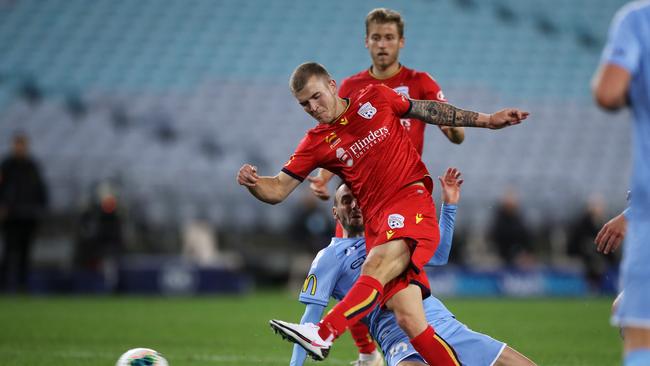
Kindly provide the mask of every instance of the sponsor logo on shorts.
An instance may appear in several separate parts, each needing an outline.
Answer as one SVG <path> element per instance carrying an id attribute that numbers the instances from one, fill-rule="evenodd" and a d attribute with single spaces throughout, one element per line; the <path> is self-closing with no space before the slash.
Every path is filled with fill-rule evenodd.
<path id="1" fill-rule="evenodd" d="M 416 213 L 415 221 L 416 219 L 416 224 L 418 224 L 424 219 L 422 215 L 423 214 L 418 213 L 417 215 Z"/>
<path id="2" fill-rule="evenodd" d="M 394 346 L 390 348 L 389 353 L 392 357 L 396 357 L 398 355 L 407 351 L 408 347 L 406 343 L 404 342 L 399 342 Z"/>
<path id="3" fill-rule="evenodd" d="M 404 220 L 405 220 L 403 216 L 399 214 L 390 214 L 388 217 L 388 226 L 392 229 L 403 228 L 404 226 Z"/>
<path id="4" fill-rule="evenodd" d="M 366 119 L 370 119 L 376 114 L 377 110 L 370 102 L 365 102 L 359 109 L 357 113 L 362 117 Z"/>
<path id="5" fill-rule="evenodd" d="M 387 233 L 386 234 L 387 240 L 390 240 L 393 236 L 395 233 L 395 231 L 393 230 L 389 230 L 385 232 Z"/>

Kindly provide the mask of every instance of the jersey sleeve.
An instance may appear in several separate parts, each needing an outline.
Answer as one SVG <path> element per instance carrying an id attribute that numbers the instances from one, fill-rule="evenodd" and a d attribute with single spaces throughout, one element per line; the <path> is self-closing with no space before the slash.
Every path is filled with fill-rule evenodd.
<path id="1" fill-rule="evenodd" d="M 642 49 L 642 44 L 637 32 L 638 22 L 635 12 L 629 10 L 629 8 L 624 8 L 615 16 L 610 27 L 607 44 L 604 49 L 601 62 L 615 64 L 624 68 L 631 74 L 635 73 L 639 67 Z"/>
<path id="2" fill-rule="evenodd" d="M 398 93 L 392 89 L 382 84 L 371 86 L 377 93 L 387 101 L 391 108 L 398 117 L 402 117 L 410 111 L 411 107 L 411 101 L 406 97 Z"/>
<path id="3" fill-rule="evenodd" d="M 299 144 L 294 152 L 282 168 L 282 171 L 292 177 L 302 182 L 317 166 L 316 155 L 314 152 L 315 148 L 312 146 L 310 136 L 306 135 Z"/>
<path id="4" fill-rule="evenodd" d="M 457 209 L 457 205 L 443 204 L 441 210 L 439 221 L 440 239 L 439 244 L 433 256 L 426 265 L 428 266 L 438 266 L 446 264 L 448 260 L 452 244 L 455 219 Z"/>
<path id="5" fill-rule="evenodd" d="M 336 252 L 333 247 L 327 247 L 319 252 L 313 262 L 308 275 L 304 283 L 299 296 L 299 301 L 305 304 L 315 304 L 327 306 L 328 302 L 339 276 L 339 266 Z"/>
<path id="6" fill-rule="evenodd" d="M 422 92 L 423 96 L 422 100 L 432 100 L 444 103 L 447 103 L 447 100 L 439 84 L 427 73 L 419 73 L 419 82 Z"/>

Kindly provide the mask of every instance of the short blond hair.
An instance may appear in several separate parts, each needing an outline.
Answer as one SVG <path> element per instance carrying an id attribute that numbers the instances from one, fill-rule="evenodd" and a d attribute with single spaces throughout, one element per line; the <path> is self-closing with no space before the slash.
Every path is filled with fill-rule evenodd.
<path id="1" fill-rule="evenodd" d="M 400 13 L 394 10 L 389 9 L 385 8 L 376 8 L 369 12 L 367 16 L 365 21 L 366 31 L 366 36 L 368 36 L 370 23 L 374 22 L 380 24 L 395 23 L 397 27 L 398 33 L 400 38 L 403 38 L 404 34 L 404 30 L 405 24 L 403 19 Z"/>
<path id="2" fill-rule="evenodd" d="M 301 91 L 305 86 L 308 81 L 312 76 L 316 76 L 321 77 L 327 80 L 327 81 L 331 80 L 331 76 L 324 66 L 318 63 L 314 62 L 305 62 L 297 67 L 293 72 L 290 77 L 289 82 L 289 86 L 292 93 L 295 94 Z"/>

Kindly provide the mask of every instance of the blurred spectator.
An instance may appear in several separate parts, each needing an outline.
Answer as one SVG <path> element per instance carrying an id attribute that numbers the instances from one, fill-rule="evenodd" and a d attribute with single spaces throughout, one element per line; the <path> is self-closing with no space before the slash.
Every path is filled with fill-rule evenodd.
<path id="1" fill-rule="evenodd" d="M 330 211 L 323 210 L 319 205 L 319 201 L 311 192 L 305 191 L 299 205 L 295 211 L 292 219 L 291 236 L 301 250 L 310 252 L 314 254 L 325 246 L 330 240 L 335 228 L 334 224 L 334 220 Z"/>
<path id="2" fill-rule="evenodd" d="M 48 200 L 47 188 L 37 163 L 30 155 L 28 137 L 22 133 L 18 133 L 13 136 L 11 153 L 0 163 L 0 216 L 4 245 L 4 250 L 0 267 L 0 287 L 11 288 L 10 284 L 15 283 L 21 292 L 26 290 L 30 264 L 30 254 L 33 241 L 38 224 L 47 206 Z"/>
<path id="3" fill-rule="evenodd" d="M 524 218 L 519 206 L 519 200 L 516 192 L 512 189 L 508 189 L 503 196 L 500 201 L 495 212 L 489 235 L 496 248 L 497 252 L 504 263 L 509 266 L 524 267 L 530 267 L 535 261 L 533 256 L 532 237 L 531 232 Z"/>
<path id="4" fill-rule="evenodd" d="M 75 254 L 75 262 L 80 269 L 91 272 L 100 273 L 105 276 L 111 286 L 116 285 L 116 276 L 117 262 L 122 251 L 123 243 L 123 228 L 121 215 L 116 192 L 113 186 L 106 181 L 98 185 L 89 202 L 82 212 L 79 221 L 77 243 Z"/>
<path id="5" fill-rule="evenodd" d="M 587 279 L 591 288 L 595 290 L 599 288 L 602 284 L 603 276 L 611 266 L 616 264 L 619 256 L 618 254 L 606 256 L 594 250 L 594 239 L 606 220 L 604 203 L 601 197 L 591 197 L 588 201 L 582 213 L 579 214 L 570 226 L 569 232 L 567 249 L 570 256 L 579 258 L 583 263 Z"/>

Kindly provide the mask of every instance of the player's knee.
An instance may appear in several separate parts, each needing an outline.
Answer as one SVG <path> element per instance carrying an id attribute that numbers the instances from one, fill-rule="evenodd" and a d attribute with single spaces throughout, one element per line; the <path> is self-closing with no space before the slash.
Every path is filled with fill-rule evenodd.
<path id="1" fill-rule="evenodd" d="M 409 338 L 413 338 L 419 335 L 427 327 L 422 325 L 419 319 L 414 314 L 408 313 L 397 313 L 396 311 L 395 315 L 398 326 L 406 333 Z"/>

